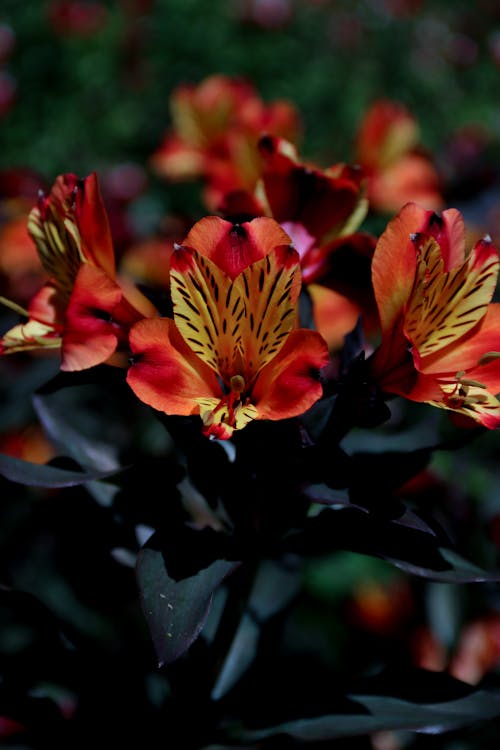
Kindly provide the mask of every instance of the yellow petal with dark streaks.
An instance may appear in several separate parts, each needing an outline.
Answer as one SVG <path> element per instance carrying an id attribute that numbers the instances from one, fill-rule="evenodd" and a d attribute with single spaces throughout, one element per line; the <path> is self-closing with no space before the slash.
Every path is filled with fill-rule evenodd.
<path id="1" fill-rule="evenodd" d="M 236 353 L 233 339 L 231 335 L 226 313 L 226 299 L 231 296 L 232 283 L 229 277 L 222 273 L 216 265 L 193 250 L 181 247 L 175 250 L 171 263 L 171 293 L 174 309 L 174 320 L 184 340 L 194 353 L 223 378 L 230 372 Z"/>
<path id="2" fill-rule="evenodd" d="M 54 282 L 61 293 L 67 297 L 70 295 L 76 276 L 81 265 L 85 260 L 81 253 L 78 231 L 74 222 L 62 221 L 57 215 L 54 210 L 48 209 L 48 214 L 46 218 L 42 218 L 39 208 L 35 207 L 30 213 L 28 220 L 28 231 L 36 245 L 43 268 Z M 71 223 L 71 232 L 68 228 Z"/>
<path id="3" fill-rule="evenodd" d="M 421 359 L 434 354 L 460 339 L 474 327 L 484 316 L 496 286 L 499 263 L 498 254 L 484 242 L 478 243 L 464 264 L 449 272 L 445 272 L 439 244 L 432 238 L 424 236 L 415 240 L 418 257 L 415 284 L 405 312 L 405 334 L 412 343 Z"/>
<path id="4" fill-rule="evenodd" d="M 298 255 L 295 250 L 287 246 L 281 246 L 272 251 L 261 260 L 254 263 L 235 279 L 235 283 L 244 297 L 248 311 L 247 315 L 240 321 L 247 383 L 272 359 L 277 355 L 296 323 L 296 303 L 301 283 L 300 265 Z"/>

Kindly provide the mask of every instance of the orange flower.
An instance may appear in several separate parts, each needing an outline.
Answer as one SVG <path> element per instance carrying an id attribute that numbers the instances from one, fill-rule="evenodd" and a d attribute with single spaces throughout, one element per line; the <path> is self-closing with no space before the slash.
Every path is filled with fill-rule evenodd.
<path id="1" fill-rule="evenodd" d="M 257 142 L 261 133 L 268 132 L 294 140 L 298 137 L 299 117 L 293 106 L 288 101 L 278 100 L 266 106 L 249 82 L 221 75 L 212 75 L 197 85 L 180 85 L 171 95 L 172 130 L 167 132 L 162 143 L 151 157 L 151 163 L 156 172 L 170 180 L 183 180 L 201 177 L 206 185 L 204 196 L 207 206 L 216 211 L 221 199 L 228 191 L 239 189 L 252 190 L 258 178 L 260 165 Z"/>
<path id="2" fill-rule="evenodd" d="M 357 160 L 366 173 L 369 201 L 374 210 L 386 213 L 396 212 L 409 201 L 415 201 L 429 209 L 439 210 L 443 205 L 439 175 L 431 159 L 419 146 L 420 133 L 416 120 L 403 104 L 399 102 L 382 99 L 374 102 L 365 115 L 359 128 L 356 140 L 356 154 Z"/>
<path id="3" fill-rule="evenodd" d="M 317 371 L 329 361 L 325 343 L 317 332 L 295 328 L 300 280 L 299 258 L 284 231 L 272 219 L 260 218 L 238 225 L 213 216 L 202 219 L 191 230 L 182 245 L 176 248 L 171 261 L 171 291 L 174 308 L 174 319 L 142 320 L 132 328 L 129 338 L 134 360 L 127 377 L 130 386 L 142 401 L 167 414 L 185 415 L 200 414 L 204 424 L 204 435 L 225 440 L 253 419 L 278 420 L 296 416 L 307 410 L 323 394 Z"/>
<path id="4" fill-rule="evenodd" d="M 49 196 L 42 195 L 29 217 L 28 230 L 36 246 L 40 260 L 49 280 L 32 299 L 27 311 L 1 297 L 3 303 L 28 318 L 27 322 L 16 326 L 4 334 L 0 343 L 0 352 L 4 354 L 35 349 L 62 349 L 62 370 L 80 370 L 106 361 L 126 340 L 129 326 L 148 314 L 155 314 L 154 309 L 142 295 L 129 289 L 126 294 L 115 279 L 114 251 L 106 213 L 99 191 L 96 174 L 92 174 L 81 181 L 72 173 L 57 177 Z"/>
<path id="5" fill-rule="evenodd" d="M 469 253 L 465 253 L 465 229 L 462 215 L 455 209 L 444 210 L 441 217 L 413 203 L 408 203 L 388 225 L 378 242 L 372 263 L 373 285 L 380 316 L 382 338 L 369 363 L 372 375 L 384 391 L 453 411 L 472 418 L 489 428 L 500 426 L 500 404 L 495 397 L 500 391 L 500 305 L 490 302 L 496 287 L 499 265 L 498 254 L 489 237 L 479 240 Z"/>

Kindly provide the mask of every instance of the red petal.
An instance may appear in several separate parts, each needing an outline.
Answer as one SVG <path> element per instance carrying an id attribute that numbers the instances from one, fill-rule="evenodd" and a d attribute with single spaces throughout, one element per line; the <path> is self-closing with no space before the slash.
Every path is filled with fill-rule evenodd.
<path id="1" fill-rule="evenodd" d="M 359 306 L 344 296 L 328 288 L 315 284 L 309 284 L 308 290 L 313 302 L 314 319 L 317 329 L 328 345 L 330 349 L 338 349 L 343 345 L 345 336 L 353 330 L 361 313 Z"/>
<path id="2" fill-rule="evenodd" d="M 158 175 L 163 176 L 172 181 L 194 179 L 205 173 L 206 169 L 206 155 L 201 149 L 188 145 L 182 140 L 175 136 L 167 135 L 159 147 L 150 158 L 150 163 L 152 168 Z"/>
<path id="3" fill-rule="evenodd" d="M 215 216 L 210 216 L 202 219 L 194 225 L 183 243 L 184 246 L 192 248 L 215 263 L 223 272 L 233 279 L 254 262 L 264 257 L 275 247 L 290 244 L 290 239 L 277 222 L 272 219 L 261 217 L 242 224 L 234 224 Z"/>
<path id="4" fill-rule="evenodd" d="M 264 160 L 262 178 L 267 200 L 272 215 L 279 223 L 292 222 L 303 225 L 311 236 L 319 243 L 340 233 L 353 213 L 362 197 L 362 173 L 346 169 L 339 165 L 325 172 L 298 161 L 296 152 L 293 146 L 282 139 L 266 136 L 260 139 L 259 148 Z"/>
<path id="5" fill-rule="evenodd" d="M 375 210 L 386 213 L 392 213 L 399 210 L 409 201 L 415 202 L 426 209 L 434 211 L 442 208 L 443 202 L 439 177 L 434 166 L 427 156 L 417 153 L 409 153 L 402 156 L 395 162 L 387 166 L 382 170 L 370 176 L 368 183 L 368 194 L 370 203 Z"/>
<path id="6" fill-rule="evenodd" d="M 418 125 L 409 110 L 400 102 L 387 99 L 379 99 L 374 101 L 364 116 L 359 128 L 356 140 L 356 148 L 358 159 L 361 164 L 378 169 L 395 160 L 416 146 L 419 138 Z"/>
<path id="7" fill-rule="evenodd" d="M 80 186 L 76 193 L 76 202 L 75 213 L 82 241 L 82 250 L 85 257 L 95 266 L 104 270 L 110 277 L 114 277 L 115 271 L 114 251 L 107 214 L 100 192 L 96 174 L 92 173 L 80 183 Z"/>
<path id="8" fill-rule="evenodd" d="M 465 259 L 465 226 L 463 217 L 458 210 L 452 208 L 442 212 L 442 216 L 440 221 L 431 220 L 428 231 L 439 243 L 444 263 L 444 270 L 449 271 L 462 264 Z M 443 231 L 438 231 L 441 225 Z"/>
<path id="9" fill-rule="evenodd" d="M 157 318 L 140 321 L 130 330 L 130 344 L 135 360 L 128 372 L 127 382 L 139 399 L 156 409 L 168 414 L 187 415 L 199 413 L 200 408 L 195 399 L 204 398 L 223 398 L 222 391 L 212 371 L 187 347 L 171 319 Z"/>
<path id="10" fill-rule="evenodd" d="M 48 281 L 34 296 L 30 301 L 28 309 L 31 318 L 46 324 L 57 326 L 62 321 L 64 314 L 64 306 L 60 304 L 59 296 L 56 288 Z"/>
<path id="11" fill-rule="evenodd" d="M 49 208 L 54 209 L 62 219 L 66 215 L 69 205 L 71 205 L 73 193 L 78 183 L 78 177 L 72 173 L 66 173 L 58 176 L 52 186 L 48 195 L 42 191 L 37 202 L 37 209 L 39 210 L 42 221 L 47 221 L 50 217 L 50 213 Z"/>
<path id="12" fill-rule="evenodd" d="M 318 371 L 329 362 L 328 347 L 318 332 L 305 329 L 299 329 L 291 332 L 277 356 L 263 368 L 258 377 L 252 392 L 252 402 L 257 407 L 259 419 L 279 420 L 296 416 L 303 413 L 315 403 L 322 395 L 322 387 L 318 377 Z"/>
<path id="13" fill-rule="evenodd" d="M 111 320 L 112 313 L 123 297 L 118 285 L 101 270 L 85 263 L 78 272 L 67 310 L 62 349 L 62 370 L 69 371 L 85 369 L 104 362 L 115 352 L 119 342 L 120 330 Z"/>

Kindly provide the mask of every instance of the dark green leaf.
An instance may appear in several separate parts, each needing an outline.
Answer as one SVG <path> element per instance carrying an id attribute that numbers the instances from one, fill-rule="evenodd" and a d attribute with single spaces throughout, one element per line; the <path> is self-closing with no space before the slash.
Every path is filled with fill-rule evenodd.
<path id="1" fill-rule="evenodd" d="M 225 577 L 236 567 L 237 563 L 220 560 L 216 560 L 193 576 L 177 581 L 173 580 L 168 574 L 161 551 L 143 547 L 138 556 L 136 568 L 143 609 L 151 634 L 160 667 L 175 660 L 185 652 L 200 634 L 209 612 L 213 593 Z"/>

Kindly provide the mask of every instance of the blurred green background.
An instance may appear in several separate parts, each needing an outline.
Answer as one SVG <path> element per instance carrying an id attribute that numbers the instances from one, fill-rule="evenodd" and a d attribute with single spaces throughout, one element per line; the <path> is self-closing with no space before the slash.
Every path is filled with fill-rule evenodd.
<path id="1" fill-rule="evenodd" d="M 443 160 L 444 168 L 457 169 L 453 159 L 471 160 L 470 149 L 457 155 L 453 139 L 464 126 L 478 129 L 480 140 L 497 153 L 500 128 L 500 5 L 493 0 L 220 0 L 122 0 L 76 4 L 90 8 L 90 21 L 60 11 L 64 3 L 39 0 L 3 0 L 0 13 L 1 102 L 13 94 L 14 100 L 0 120 L 0 167 L 24 166 L 37 170 L 49 183 L 60 172 L 72 171 L 82 175 L 120 163 L 146 164 L 169 124 L 169 95 L 180 82 L 196 82 L 216 72 L 250 78 L 266 102 L 283 96 L 294 103 L 303 117 L 302 155 L 323 164 L 351 160 L 354 132 L 372 99 L 383 96 L 403 101 L 415 115 L 421 127 L 423 145 Z M 175 207 L 177 192 L 159 185 L 151 176 L 150 190 Z"/>

